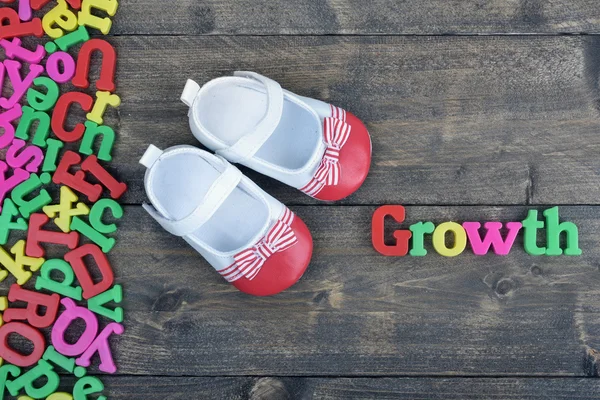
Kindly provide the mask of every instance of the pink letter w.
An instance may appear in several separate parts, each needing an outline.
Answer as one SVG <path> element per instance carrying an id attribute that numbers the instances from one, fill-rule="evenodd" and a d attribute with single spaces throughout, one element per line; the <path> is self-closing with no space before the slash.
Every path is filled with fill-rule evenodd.
<path id="1" fill-rule="evenodd" d="M 495 254 L 500 255 L 508 255 L 513 245 L 517 235 L 522 227 L 522 223 L 518 222 L 510 222 L 506 224 L 508 231 L 506 239 L 504 241 L 499 231 L 503 225 L 501 222 L 488 222 L 483 225 L 487 231 L 485 237 L 482 242 L 478 229 L 482 226 L 479 222 L 464 222 L 462 225 L 466 231 L 474 254 L 479 255 L 483 255 L 487 254 L 491 245 L 493 246 Z"/>

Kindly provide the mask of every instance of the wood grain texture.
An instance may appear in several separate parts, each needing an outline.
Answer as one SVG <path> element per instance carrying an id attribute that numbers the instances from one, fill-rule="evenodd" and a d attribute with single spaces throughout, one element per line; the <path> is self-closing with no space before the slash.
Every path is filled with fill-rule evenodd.
<path id="1" fill-rule="evenodd" d="M 588 400 L 597 399 L 597 394 L 600 389 L 600 380 L 580 379 L 499 378 L 495 379 L 483 378 L 464 379 L 458 378 L 294 378 L 268 377 L 254 378 L 240 377 L 230 378 L 214 377 L 207 378 L 187 377 L 122 377 L 105 377 L 106 393 L 110 399 L 145 400 L 174 400 L 179 399 L 210 400 L 338 400 L 378 399 L 421 400 L 466 400 L 479 399 L 518 400 L 559 399 L 570 400 L 575 399 Z M 66 379 L 64 384 L 71 383 Z"/>
<path id="2" fill-rule="evenodd" d="M 176 7 L 167 2 L 158 2 L 151 0 L 131 0 L 120 3 L 112 34 L 148 34 L 189 35 L 212 34 L 243 35 L 279 35 L 302 34 L 320 35 L 343 34 L 411 34 L 486 33 L 553 33 L 600 32 L 600 12 L 594 0 L 519 0 L 457 1 L 435 0 L 425 2 L 416 0 L 403 1 L 385 0 L 287 0 L 283 1 L 253 0 L 224 1 L 220 0 L 179 0 Z"/>
<path id="3" fill-rule="evenodd" d="M 130 206 L 120 224 L 119 242 L 109 256 L 118 281 L 125 289 L 125 334 L 112 342 L 120 374 L 145 375 L 225 376 L 430 375 L 597 376 L 600 333 L 598 297 L 600 278 L 597 232 L 600 228 L 600 207 L 561 207 L 561 218 L 578 224 L 583 257 L 533 257 L 524 253 L 520 237 L 509 256 L 475 256 L 468 250 L 458 258 L 444 259 L 435 253 L 428 242 L 428 257 L 385 258 L 373 250 L 370 241 L 370 219 L 375 207 L 293 207 L 298 216 L 303 218 L 313 233 L 315 249 L 311 266 L 298 284 L 273 298 L 254 298 L 238 292 L 213 271 L 209 265 L 180 239 L 167 235 L 139 206 Z M 526 207 L 408 207 L 405 227 L 417 221 L 520 221 L 527 215 Z M 58 250 L 50 248 L 50 258 Z"/>
<path id="4" fill-rule="evenodd" d="M 366 122 L 373 139 L 373 161 L 370 175 L 365 184 L 357 193 L 339 204 L 597 204 L 600 197 L 600 159 L 597 155 L 600 144 L 600 37 L 276 37 L 132 37 L 111 39 L 122 55 L 118 65 L 118 90 L 124 100 L 118 115 L 119 138 L 113 166 L 131 186 L 124 202 L 137 204 L 144 200 L 143 167 L 136 163 L 149 143 L 164 147 L 182 144 L 199 144 L 190 133 L 185 107 L 178 98 L 186 79 L 191 77 L 201 83 L 239 69 L 256 70 L 281 82 L 283 86 L 299 94 L 324 99 L 352 111 Z M 277 198 L 288 204 L 317 204 L 299 192 L 250 171 L 249 176 Z"/>

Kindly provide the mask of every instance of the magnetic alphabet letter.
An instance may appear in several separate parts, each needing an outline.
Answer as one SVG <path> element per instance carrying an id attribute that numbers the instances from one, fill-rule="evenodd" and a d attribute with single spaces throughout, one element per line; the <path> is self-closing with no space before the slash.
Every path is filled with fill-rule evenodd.
<path id="1" fill-rule="evenodd" d="M 117 323 L 109 323 L 94 341 L 76 361 L 77 365 L 86 367 L 90 366 L 92 357 L 97 351 L 101 361 L 99 368 L 101 371 L 113 374 L 117 369 L 114 363 L 108 341 L 109 336 L 113 333 L 119 335 L 123 333 L 124 329 L 122 325 Z"/>
<path id="2" fill-rule="evenodd" d="M 103 116 L 108 106 L 114 107 L 118 107 L 121 103 L 120 97 L 107 91 L 96 91 L 96 97 L 97 99 L 93 107 L 91 112 L 86 115 L 87 119 L 99 125 L 103 125 Z"/>
<path id="3" fill-rule="evenodd" d="M 70 132 L 64 126 L 70 106 L 75 103 L 79 104 L 84 111 L 90 111 L 93 104 L 93 98 L 85 93 L 77 92 L 68 92 L 61 96 L 58 100 L 54 109 L 51 122 L 52 129 L 58 138 L 65 142 L 72 142 L 80 140 L 84 133 L 85 129 L 84 125 L 78 122 Z"/>
<path id="4" fill-rule="evenodd" d="M 15 139 L 9 148 L 6 154 L 6 162 L 13 168 L 21 168 L 25 166 L 26 170 L 34 173 L 38 171 L 43 161 L 43 153 L 41 149 L 35 146 L 27 146 L 25 141 L 19 139 Z"/>
<path id="5" fill-rule="evenodd" d="M 372 242 L 376 251 L 386 256 L 405 256 L 408 252 L 408 242 L 412 234 L 409 230 L 396 230 L 393 234 L 397 242 L 394 246 L 385 245 L 384 229 L 386 216 L 392 216 L 397 223 L 403 222 L 405 218 L 405 211 L 404 207 L 399 205 L 395 206 L 387 205 L 389 206 L 382 206 L 376 210 L 372 218 Z"/>
<path id="6" fill-rule="evenodd" d="M 66 356 L 76 356 L 82 354 L 92 343 L 98 331 L 98 322 L 96 316 L 86 308 L 77 306 L 74 301 L 68 298 L 64 298 L 60 301 L 66 309 L 57 319 L 53 327 L 51 334 L 52 343 L 58 352 Z M 66 342 L 64 338 L 64 334 L 72 322 L 78 318 L 85 320 L 85 329 L 75 344 L 71 344 Z"/>
<path id="7" fill-rule="evenodd" d="M 47 147 L 42 168 L 42 172 L 52 172 L 56 171 L 57 167 L 56 163 L 60 151 L 64 146 L 63 142 L 59 140 L 53 139 L 47 139 L 46 144 L 47 142 Z"/>
<path id="8" fill-rule="evenodd" d="M 87 215 L 90 211 L 89 207 L 82 202 L 78 202 L 74 208 L 72 208 L 73 203 L 77 202 L 78 198 L 68 186 L 61 186 L 60 193 L 60 203 L 57 205 L 47 206 L 43 208 L 44 213 L 50 218 L 54 218 L 54 222 L 63 232 L 67 233 L 71 231 L 70 224 L 71 226 L 71 220 L 73 216 L 82 215 Z"/>
<path id="9" fill-rule="evenodd" d="M 73 390 L 73 394 L 74 400 L 88 400 L 88 395 L 101 392 L 105 388 L 102 382 L 99 378 L 92 376 L 85 376 L 78 380 L 75 384 Z M 97 400 L 106 400 L 106 397 L 100 396 Z"/>
<path id="10" fill-rule="evenodd" d="M 4 324 L 0 328 L 0 357 L 10 363 L 20 367 L 28 367 L 33 365 L 39 361 L 44 353 L 45 342 L 44 336 L 36 329 L 26 324 L 19 322 L 12 322 Z M 28 340 L 33 344 L 33 351 L 28 355 L 24 355 L 11 348 L 8 342 L 8 337 L 12 334 L 18 334 Z"/>
<path id="11" fill-rule="evenodd" d="M 27 230 L 28 225 L 24 219 L 19 217 L 19 212 L 13 202 L 9 199 L 5 199 L 2 210 L 0 214 L 0 245 L 4 245 L 7 243 L 10 231 L 13 230 Z M 15 221 L 12 220 L 17 217 Z"/>
<path id="12" fill-rule="evenodd" d="M 37 277 L 35 284 L 36 291 L 37 290 L 45 289 L 54 292 L 63 296 L 78 300 L 82 300 L 82 290 L 80 286 L 74 287 L 72 286 L 75 279 L 75 275 L 73 270 L 67 262 L 61 259 L 52 259 L 46 261 L 42 266 L 39 277 Z M 59 282 L 53 279 L 51 275 L 53 271 L 59 271 L 63 276 L 62 282 Z"/>
<path id="13" fill-rule="evenodd" d="M 4 129 L 4 133 L 0 137 L 0 148 L 3 148 L 11 144 L 14 139 L 15 135 L 15 129 L 11 122 L 18 118 L 22 116 L 22 109 L 19 104 L 15 104 L 14 107 L 0 115 L 0 127 Z M 3 65 L 4 64 L 0 63 L 0 82 L 2 82 L 2 77 Z"/>
<path id="14" fill-rule="evenodd" d="M 59 385 L 60 379 L 58 375 L 47 361 L 40 359 L 37 366 L 26 372 L 11 382 L 6 384 L 6 386 L 10 393 L 14 396 L 18 395 L 20 391 L 24 389 L 28 396 L 37 399 L 45 398 L 57 390 Z M 42 381 L 46 382 L 39 388 L 34 385 L 34 382 L 43 377 L 46 378 Z"/>
<path id="15" fill-rule="evenodd" d="M 52 200 L 46 189 L 41 188 L 43 184 L 48 184 L 51 180 L 49 173 L 44 173 L 40 178 L 35 174 L 30 175 L 30 178 L 16 187 L 12 192 L 11 196 L 14 203 L 19 207 L 19 211 L 24 218 L 28 218 L 31 214 L 40 210 L 45 206 L 49 204 Z M 28 201 L 24 198 L 38 189 L 40 189 L 39 194 Z"/>
<path id="16" fill-rule="evenodd" d="M 501 222 L 487 222 L 484 226 L 487 231 L 484 239 L 482 241 L 479 231 L 482 225 L 478 222 L 464 222 L 462 225 L 467 233 L 474 254 L 479 255 L 483 255 L 487 254 L 491 246 L 493 246 L 495 255 L 508 255 L 513 245 L 518 233 L 522 229 L 522 224 L 519 222 L 510 222 L 506 224 L 508 231 L 508 233 L 505 241 L 502 237 L 500 231 L 503 225 Z"/>
<path id="17" fill-rule="evenodd" d="M 109 33 L 112 23 L 111 19 L 107 17 L 103 19 L 92 14 L 92 8 L 103 10 L 110 16 L 114 16 L 117 10 L 118 4 L 117 0 L 83 0 L 81 6 L 81 10 L 78 15 L 79 25 L 85 25 L 100 30 L 105 36 Z"/>
<path id="18" fill-rule="evenodd" d="M 7 109 L 14 107 L 25 94 L 34 81 L 44 70 L 43 66 L 36 64 L 29 65 L 29 71 L 24 79 L 21 78 L 20 71 L 22 64 L 15 60 L 10 60 L 6 59 L 4 63 L 5 68 L 14 90 L 13 95 L 8 99 L 0 96 L 0 107 Z"/>
<path id="19" fill-rule="evenodd" d="M 25 36 L 33 35 L 39 38 L 43 35 L 43 31 L 41 21 L 39 18 L 35 18 L 28 22 L 21 22 L 18 13 L 12 9 L 7 7 L 0 8 L 0 39 Z"/>
<path id="20" fill-rule="evenodd" d="M 33 108 L 28 106 L 22 106 L 22 116 L 16 131 L 15 136 L 20 139 L 25 140 L 29 140 L 29 132 L 34 122 L 37 121 L 37 126 L 34 134 L 32 143 L 36 146 L 42 148 L 46 147 L 46 141 L 50 132 L 50 126 L 51 120 L 49 115 L 42 111 L 37 111 Z"/>
<path id="21" fill-rule="evenodd" d="M 100 247 L 104 253 L 108 253 L 114 246 L 116 242 L 114 238 L 109 238 L 105 236 L 93 229 L 93 227 L 88 224 L 80 218 L 76 216 L 72 218 L 72 220 L 70 228 L 73 230 L 78 232 L 89 239 Z"/>
<path id="22" fill-rule="evenodd" d="M 70 151 L 66 151 L 61 160 L 53 176 L 53 182 L 57 184 L 63 184 L 68 186 L 72 189 L 84 194 L 88 197 L 89 201 L 93 202 L 97 201 L 102 193 L 102 186 L 98 184 L 92 184 L 85 181 L 85 172 L 80 170 L 72 174 L 69 171 L 70 168 L 80 163 L 82 159 L 81 156 L 74 152 Z"/>
<path id="23" fill-rule="evenodd" d="M 93 151 L 92 147 L 96 138 L 100 135 L 101 139 L 98 152 L 98 159 L 106 161 L 111 161 L 112 159 L 111 153 L 115 138 L 115 133 L 113 129 L 107 126 L 99 126 L 94 122 L 90 121 L 86 121 L 85 124 L 86 129 L 79 150 L 80 153 L 88 155 L 92 155 Z"/>
<path id="24" fill-rule="evenodd" d="M 78 378 L 84 376 L 86 372 L 84 368 L 75 366 L 75 359 L 66 357 L 58 352 L 51 344 L 46 350 L 42 358 L 47 361 L 51 362 L 60 367 L 67 372 L 75 374 Z"/>
<path id="25" fill-rule="evenodd" d="M 93 244 L 86 244 L 68 253 L 64 257 L 65 261 L 69 262 L 74 271 L 83 290 L 83 299 L 89 299 L 109 289 L 112 285 L 114 281 L 114 277 L 112 269 L 106 256 L 99 247 Z M 95 262 L 102 276 L 102 280 L 95 284 L 84 260 L 86 256 L 91 256 Z"/>
<path id="26" fill-rule="evenodd" d="M 106 234 L 115 232 L 117 228 L 116 224 L 105 224 L 102 220 L 105 210 L 109 209 L 111 211 L 113 218 L 118 219 L 122 218 L 123 214 L 123 210 L 122 206 L 112 199 L 101 199 L 92 206 L 89 215 L 89 220 L 96 231 Z"/>
<path id="27" fill-rule="evenodd" d="M 118 181 L 98 163 L 98 159 L 94 154 L 86 158 L 81 165 L 82 170 L 90 173 L 103 185 L 108 189 L 112 198 L 117 199 L 123 195 L 127 189 L 127 184 Z"/>
<path id="28" fill-rule="evenodd" d="M 11 177 L 6 178 L 6 174 L 8 171 L 8 165 L 4 161 L 0 161 L 0 206 L 4 199 L 9 192 L 14 188 L 29 178 L 30 173 L 20 168 L 14 169 Z"/>
<path id="29" fill-rule="evenodd" d="M 109 318 L 118 323 L 123 322 L 123 309 L 120 307 L 116 307 L 112 310 L 105 307 L 106 303 L 113 301 L 118 304 L 122 302 L 122 289 L 120 285 L 116 285 L 111 289 L 106 291 L 88 300 L 88 307 L 91 311 Z"/>
<path id="30" fill-rule="evenodd" d="M 76 248 L 79 241 L 79 234 L 76 232 L 65 233 L 42 230 L 42 226 L 46 224 L 50 219 L 44 214 L 32 214 L 30 218 L 26 252 L 30 257 L 43 257 L 46 251 L 41 247 L 40 243 L 48 243 L 61 244 L 66 246 L 70 249 Z"/>
<path id="31" fill-rule="evenodd" d="M 92 53 L 99 50 L 102 54 L 102 62 L 100 74 L 100 78 L 96 83 L 96 89 L 99 91 L 106 91 L 111 92 L 115 90 L 114 80 L 116 68 L 116 51 L 109 43 L 101 39 L 91 39 L 84 43 L 79 52 L 77 63 L 76 73 L 72 81 L 73 85 L 79 88 L 88 88 L 90 84 L 88 80 L 89 71 Z"/>
<path id="32" fill-rule="evenodd" d="M 38 77 L 33 82 L 33 86 L 42 86 L 46 88 L 46 93 L 43 93 L 31 87 L 27 92 L 27 100 L 30 106 L 36 110 L 41 111 L 49 111 L 55 104 L 59 97 L 59 89 L 58 84 L 51 79 L 46 77 Z"/>
<path id="33" fill-rule="evenodd" d="M 455 222 L 446 222 L 439 225 L 434 232 L 432 239 L 434 249 L 441 255 L 447 257 L 454 257 L 460 254 L 465 250 L 467 242 L 467 236 L 463 227 Z M 454 237 L 454 244 L 452 248 L 447 248 L 445 239 L 448 232 L 452 233 Z"/>
<path id="34" fill-rule="evenodd" d="M 0 46 L 4 47 L 6 56 L 7 56 L 13 59 L 17 58 L 30 64 L 39 64 L 43 58 L 46 54 L 44 47 L 40 45 L 36 45 L 36 49 L 32 51 L 22 47 L 20 38 L 15 37 L 11 41 L 4 39 L 0 40 Z"/>
<path id="35" fill-rule="evenodd" d="M 22 301 L 27 303 L 27 308 L 23 309 L 15 308 L 9 308 L 4 311 L 3 317 L 5 322 L 10 322 L 14 320 L 26 320 L 31 326 L 42 329 L 50 326 L 55 321 L 58 310 L 60 298 L 58 294 L 47 295 L 34 291 L 30 291 L 22 288 L 17 284 L 12 284 L 8 296 L 8 300 L 12 302 Z M 45 307 L 45 311 L 43 315 L 39 314 L 40 307 Z"/>
<path id="36" fill-rule="evenodd" d="M 17 279 L 17 284 L 22 285 L 28 281 L 32 277 L 32 273 L 23 267 L 28 266 L 31 271 L 38 271 L 44 262 L 43 258 L 30 257 L 25 255 L 25 249 L 26 245 L 24 240 L 20 240 L 11 248 L 11 252 L 14 256 L 14 260 L 3 248 L 0 247 L 0 263 Z M 0 280 L 3 280 L 7 275 L 1 270 Z"/>
<path id="37" fill-rule="evenodd" d="M 4 400 L 4 392 L 7 384 L 11 382 L 8 378 L 11 376 L 15 378 L 19 376 L 21 372 L 20 368 L 13 365 L 8 364 L 0 368 L 0 400 Z"/>
<path id="38" fill-rule="evenodd" d="M 73 32 L 69 33 L 58 39 L 53 42 L 49 42 L 45 44 L 45 49 L 48 53 L 52 53 L 59 49 L 63 51 L 66 51 L 73 46 L 83 43 L 90 39 L 89 34 L 85 26 L 81 26 Z"/>
<path id="39" fill-rule="evenodd" d="M 72 79 L 75 73 L 75 67 L 76 65 L 74 60 L 68 53 L 64 52 L 56 52 L 48 57 L 46 64 L 46 69 L 49 75 L 52 79 L 58 83 L 65 83 Z M 62 73 L 61 69 L 60 65 L 62 65 Z"/>
<path id="40" fill-rule="evenodd" d="M 78 19 L 75 13 L 70 10 L 65 0 L 58 0 L 56 6 L 45 14 L 42 20 L 42 26 L 47 35 L 54 39 L 60 38 L 64 35 L 64 31 L 74 31 L 78 26 Z"/>

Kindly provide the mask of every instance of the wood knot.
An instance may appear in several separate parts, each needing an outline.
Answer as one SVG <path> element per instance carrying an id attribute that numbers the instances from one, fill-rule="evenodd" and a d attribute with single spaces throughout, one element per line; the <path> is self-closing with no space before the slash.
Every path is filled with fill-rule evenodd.
<path id="1" fill-rule="evenodd" d="M 505 296 L 509 294 L 514 288 L 514 283 L 511 279 L 507 278 L 503 279 L 501 279 L 497 284 L 495 289 L 497 294 L 501 296 Z"/>
<path id="2" fill-rule="evenodd" d="M 261 378 L 256 381 L 250 392 L 249 400 L 287 400 L 291 398 L 285 385 L 281 380 L 273 378 Z"/>
<path id="3" fill-rule="evenodd" d="M 180 290 L 175 289 L 162 294 L 156 299 L 152 306 L 152 311 L 168 311 L 172 312 L 178 310 L 182 304 L 182 294 Z"/>

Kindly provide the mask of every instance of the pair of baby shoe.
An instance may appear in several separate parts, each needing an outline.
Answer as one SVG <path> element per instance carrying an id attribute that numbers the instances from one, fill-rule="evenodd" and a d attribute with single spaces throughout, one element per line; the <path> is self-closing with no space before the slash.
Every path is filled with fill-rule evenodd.
<path id="1" fill-rule="evenodd" d="M 352 114 L 321 101 L 296 95 L 283 89 L 277 82 L 253 72 L 236 72 L 234 76 L 215 79 L 202 87 L 189 79 L 180 99 L 190 108 L 188 115 L 192 132 L 199 141 L 217 155 L 189 146 L 176 146 L 163 151 L 151 144 L 140 161 L 147 169 L 145 176 L 145 189 L 152 205 L 145 204 L 143 208 L 168 232 L 181 237 L 197 251 L 228 281 L 241 291 L 252 295 L 265 296 L 276 294 L 290 287 L 300 279 L 310 262 L 313 246 L 311 234 L 304 222 L 284 205 L 264 191 L 230 163 L 238 163 L 300 190 L 313 198 L 325 201 L 335 201 L 347 197 L 359 188 L 368 174 L 371 156 L 371 140 L 365 125 Z"/>

